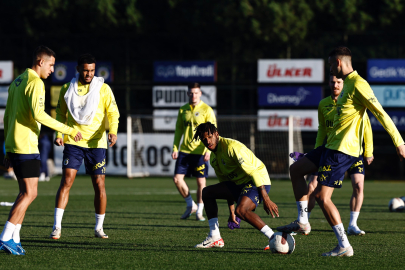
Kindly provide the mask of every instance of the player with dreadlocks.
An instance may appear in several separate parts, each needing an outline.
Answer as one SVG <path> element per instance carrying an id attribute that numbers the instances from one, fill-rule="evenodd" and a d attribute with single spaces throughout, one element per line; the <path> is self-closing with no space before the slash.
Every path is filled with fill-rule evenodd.
<path id="1" fill-rule="evenodd" d="M 271 201 L 268 195 L 271 184 L 268 172 L 264 164 L 243 144 L 235 140 L 221 137 L 219 135 L 216 127 L 209 122 L 198 125 L 194 138 L 196 140 L 201 140 L 204 145 L 211 151 L 210 163 L 219 179 L 219 183 L 203 188 L 202 197 L 205 207 L 206 214 L 209 222 L 210 232 L 207 238 L 201 243 L 194 247 L 199 248 L 224 247 L 224 242 L 220 235 L 218 219 L 218 208 L 216 200 L 221 199 L 227 200 L 230 212 L 229 220 L 237 224 L 236 216 L 247 222 L 260 231 L 269 239 L 274 233 L 254 211 L 259 203 L 263 201 L 264 209 L 266 212 L 274 217 L 279 216 L 277 205 Z M 237 202 L 237 207 L 234 209 L 234 202 Z"/>

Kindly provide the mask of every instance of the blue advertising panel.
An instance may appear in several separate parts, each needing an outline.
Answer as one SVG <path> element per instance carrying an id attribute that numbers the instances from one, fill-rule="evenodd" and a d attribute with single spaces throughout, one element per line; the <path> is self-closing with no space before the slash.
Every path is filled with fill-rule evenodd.
<path id="1" fill-rule="evenodd" d="M 367 76 L 367 80 L 370 82 L 405 82 L 405 59 L 368 59 Z"/>
<path id="2" fill-rule="evenodd" d="M 76 70 L 77 62 L 75 61 L 65 61 L 61 62 L 55 62 L 54 73 L 52 73 L 52 82 L 57 83 L 64 84 L 62 83 L 70 82 L 77 72 Z M 112 63 L 108 62 L 98 61 L 96 64 L 95 76 L 104 77 L 105 83 L 109 83 L 113 81 L 113 76 Z"/>
<path id="3" fill-rule="evenodd" d="M 290 106 L 288 107 L 295 106 L 299 107 L 306 106 L 318 106 L 322 98 L 322 87 L 318 86 L 280 86 L 278 87 L 258 87 L 258 102 L 259 106 Z"/>
<path id="4" fill-rule="evenodd" d="M 383 107 L 405 107 L 405 86 L 401 85 L 388 85 L 378 86 L 374 85 L 370 87 L 373 89 L 373 90 L 376 97 Z"/>
<path id="5" fill-rule="evenodd" d="M 217 76 L 216 61 L 154 61 L 154 81 L 157 82 L 214 82 L 217 80 Z"/>
<path id="6" fill-rule="evenodd" d="M 399 131 L 405 131 L 405 111 L 386 111 L 388 115 L 389 115 Z M 374 131 L 380 131 L 385 130 L 382 126 L 381 124 L 370 111 L 367 111 L 370 118 L 370 120 L 373 132 Z"/>

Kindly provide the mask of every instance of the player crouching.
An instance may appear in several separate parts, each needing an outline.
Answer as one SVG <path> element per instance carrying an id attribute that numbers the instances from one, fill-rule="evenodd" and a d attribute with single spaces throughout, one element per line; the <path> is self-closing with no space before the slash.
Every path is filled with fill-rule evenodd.
<path id="1" fill-rule="evenodd" d="M 194 247 L 199 248 L 223 247 L 224 243 L 219 231 L 217 199 L 222 199 L 227 200 L 230 212 L 229 220 L 239 224 L 236 220 L 236 216 L 252 225 L 263 233 L 269 240 L 274 233 L 270 227 L 266 225 L 260 217 L 254 212 L 259 203 L 263 201 L 264 208 L 267 213 L 278 217 L 278 208 L 276 204 L 271 201 L 268 195 L 271 185 L 270 179 L 265 165 L 243 144 L 235 140 L 226 138 L 220 137 L 215 126 L 209 122 L 198 125 L 194 138 L 196 140 L 200 139 L 207 148 L 212 151 L 210 159 L 210 164 L 214 169 L 220 183 L 203 188 L 202 197 L 208 219 L 210 230 L 208 237 L 201 243 Z M 235 211 L 234 202 L 238 203 Z"/>

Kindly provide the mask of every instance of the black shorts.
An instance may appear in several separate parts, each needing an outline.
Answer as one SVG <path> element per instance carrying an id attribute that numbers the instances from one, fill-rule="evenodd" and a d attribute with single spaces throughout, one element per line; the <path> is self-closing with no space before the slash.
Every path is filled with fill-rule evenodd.
<path id="1" fill-rule="evenodd" d="M 40 164 L 41 160 L 39 154 L 24 154 L 8 153 L 8 156 L 13 167 L 15 175 L 20 178 L 38 178 L 40 174 L 40 169 L 41 165 Z"/>

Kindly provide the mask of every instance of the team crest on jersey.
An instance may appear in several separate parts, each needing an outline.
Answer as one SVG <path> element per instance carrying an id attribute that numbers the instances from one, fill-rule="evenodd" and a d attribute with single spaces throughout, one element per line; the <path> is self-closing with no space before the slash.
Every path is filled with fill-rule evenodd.
<path id="1" fill-rule="evenodd" d="M 20 75 L 14 82 L 17 87 L 20 85 L 23 80 Z"/>
<path id="2" fill-rule="evenodd" d="M 67 157 L 63 162 L 64 165 L 68 165 L 69 161 L 69 160 Z"/>
<path id="3" fill-rule="evenodd" d="M 195 115 L 197 117 L 201 114 L 198 112 L 196 112 Z"/>

